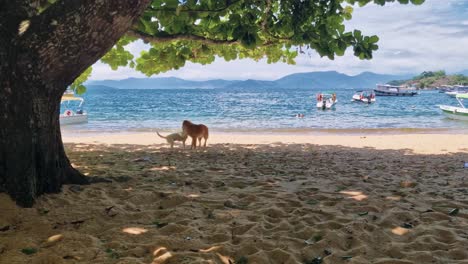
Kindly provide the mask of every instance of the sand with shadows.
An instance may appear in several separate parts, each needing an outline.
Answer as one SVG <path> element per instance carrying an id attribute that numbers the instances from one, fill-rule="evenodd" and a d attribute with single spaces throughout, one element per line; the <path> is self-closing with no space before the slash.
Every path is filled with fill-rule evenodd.
<path id="1" fill-rule="evenodd" d="M 101 145 L 80 143 L 67 145 L 69 156 L 74 165 L 87 175 L 107 181 L 86 186 L 65 185 L 62 193 L 42 196 L 32 209 L 20 209 L 4 194 L 0 194 L 0 263 L 46 263 L 50 264 L 67 263 L 300 263 L 376 263 L 380 264 L 433 263 L 468 263 L 468 169 L 463 169 L 463 162 L 468 160 L 467 152 L 444 154 L 417 154 L 407 150 L 383 150 L 337 146 L 302 144 L 213 144 L 204 150 L 193 151 L 177 149 L 170 151 L 165 144 L 147 145 Z"/>

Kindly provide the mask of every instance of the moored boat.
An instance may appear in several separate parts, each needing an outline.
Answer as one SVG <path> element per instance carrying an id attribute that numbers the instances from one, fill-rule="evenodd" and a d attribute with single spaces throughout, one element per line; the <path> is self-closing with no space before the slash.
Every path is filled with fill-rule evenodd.
<path id="1" fill-rule="evenodd" d="M 334 109 L 337 102 L 336 94 L 334 93 L 318 93 L 316 97 L 317 101 L 316 105 L 317 109 L 325 110 L 330 109 Z"/>
<path id="2" fill-rule="evenodd" d="M 363 102 L 368 104 L 372 103 L 376 101 L 375 94 L 373 91 L 366 91 L 360 90 L 362 91 L 355 91 L 357 92 L 353 95 L 352 100 L 353 101 Z"/>
<path id="3" fill-rule="evenodd" d="M 451 90 L 445 92 L 445 94 L 451 96 L 451 97 L 455 97 L 459 94 L 467 94 L 468 92 L 468 87 L 464 86 L 453 86 L 455 87 Z"/>
<path id="4" fill-rule="evenodd" d="M 62 96 L 61 101 L 61 106 L 64 106 L 65 110 L 63 113 L 61 113 L 59 117 L 60 121 L 60 125 L 65 125 L 83 123 L 87 123 L 88 119 L 87 113 L 82 110 L 83 105 L 84 103 L 84 99 L 80 97 L 75 97 L 73 94 L 67 93 Z M 78 106 L 76 111 L 73 111 L 70 107 L 70 102 L 74 102 L 73 101 L 79 102 Z"/>
<path id="5" fill-rule="evenodd" d="M 413 96 L 418 94 L 419 93 L 411 89 L 401 86 L 384 85 L 378 84 L 376 89 L 374 89 L 375 95 L 378 96 Z"/>
<path id="6" fill-rule="evenodd" d="M 445 92 L 445 94 L 451 97 L 455 97 L 454 98 L 459 94 L 464 94 L 467 92 L 453 91 L 448 91 L 450 92 Z"/>
<path id="7" fill-rule="evenodd" d="M 468 93 L 464 94 L 459 94 L 455 96 L 457 100 L 460 105 L 460 107 L 444 105 L 439 105 L 439 107 L 442 111 L 447 117 L 452 119 L 468 121 L 468 110 L 463 103 L 463 100 L 466 99 L 468 100 Z"/>

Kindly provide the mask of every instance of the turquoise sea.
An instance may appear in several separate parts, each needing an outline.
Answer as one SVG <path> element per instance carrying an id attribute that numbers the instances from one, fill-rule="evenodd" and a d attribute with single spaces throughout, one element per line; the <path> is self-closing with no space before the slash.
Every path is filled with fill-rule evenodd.
<path id="1" fill-rule="evenodd" d="M 89 123 L 63 127 L 67 131 L 100 132 L 106 131 L 113 132 L 163 130 L 178 130 L 183 120 L 187 119 L 197 123 L 204 123 L 213 130 L 222 131 L 284 131 L 367 131 L 361 129 L 368 129 L 380 131 L 433 130 L 449 131 L 468 130 L 468 122 L 451 120 L 444 117 L 436 105 L 443 104 L 458 105 L 455 99 L 436 91 L 422 91 L 419 95 L 412 97 L 377 97 L 377 103 L 370 105 L 350 101 L 355 90 L 336 90 L 338 101 L 335 110 L 322 111 L 315 108 L 317 90 L 267 89 L 260 90 L 253 87 L 249 89 L 230 90 L 224 89 L 106 89 L 92 89 L 85 94 L 85 109 L 89 116 Z M 298 113 L 304 114 L 304 118 L 295 118 Z"/>

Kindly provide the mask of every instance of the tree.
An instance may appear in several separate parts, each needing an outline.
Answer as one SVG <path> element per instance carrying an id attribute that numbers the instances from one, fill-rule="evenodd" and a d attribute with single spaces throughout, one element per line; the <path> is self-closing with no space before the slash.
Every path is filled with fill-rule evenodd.
<path id="1" fill-rule="evenodd" d="M 68 86 L 91 65 L 101 58 L 113 68 L 128 65 L 148 75 L 182 67 L 188 61 L 205 64 L 214 61 L 216 56 L 229 60 L 247 57 L 257 59 L 267 57 L 269 62 L 285 61 L 294 64 L 294 57 L 303 49 L 312 49 L 331 59 L 343 55 L 347 47 L 352 47 L 355 55 L 361 59 L 372 59 L 372 51 L 377 49 L 378 36 L 364 36 L 358 29 L 347 33 L 343 24 L 345 19 L 350 19 L 354 4 L 364 5 L 370 2 L 382 5 L 395 0 L 331 0 L 325 1 L 297 0 L 78 0 L 0 0 L 0 125 L 0 191 L 5 191 L 22 206 L 31 206 L 36 197 L 44 193 L 59 192 L 63 184 L 71 183 L 84 184 L 89 180 L 73 168 L 65 154 L 60 132 L 59 113 L 60 98 Z M 124 47 L 138 38 L 151 44 L 151 48 L 136 59 Z M 84 90 L 79 83 L 71 86 L 79 90 Z M 424 0 L 411 0 L 412 4 L 420 4 Z M 397 0 L 408 4 L 409 0 Z"/>

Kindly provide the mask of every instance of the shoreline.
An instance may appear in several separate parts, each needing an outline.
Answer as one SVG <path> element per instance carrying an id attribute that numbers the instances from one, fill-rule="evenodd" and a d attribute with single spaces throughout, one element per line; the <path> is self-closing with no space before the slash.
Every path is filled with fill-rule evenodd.
<path id="1" fill-rule="evenodd" d="M 311 135 L 393 135 L 416 134 L 454 134 L 459 135 L 468 134 L 468 128 L 382 128 L 335 128 L 331 129 L 311 128 L 253 128 L 241 129 L 237 128 L 229 129 L 218 129 L 210 129 L 210 133 L 223 134 L 274 134 Z M 80 137 L 81 136 L 97 136 L 105 134 L 113 135 L 120 134 L 136 134 L 161 132 L 164 133 L 173 133 L 181 129 L 175 128 L 148 128 L 136 129 L 114 130 L 91 130 L 81 129 L 73 130 L 73 127 L 65 126 L 67 127 L 62 127 L 62 134 L 66 136 Z"/>
<path id="2" fill-rule="evenodd" d="M 222 132 L 212 132 L 208 140 L 208 145 L 224 144 L 251 145 L 302 144 L 341 146 L 356 148 L 369 148 L 379 150 L 389 149 L 392 150 L 405 150 L 405 153 L 412 154 L 436 154 L 459 153 L 468 153 L 468 133 L 453 134 L 435 133 L 417 133 L 383 134 L 372 133 L 362 134 L 327 134 L 293 133 L 263 133 L 259 132 L 249 133 L 234 132 L 230 133 Z M 158 147 L 167 148 L 168 146 L 165 140 L 159 137 L 153 132 L 129 132 L 125 133 L 104 133 L 84 135 L 73 135 L 64 133 L 63 138 L 64 143 L 87 144 L 122 145 L 134 145 L 153 146 L 158 145 Z M 182 148 L 182 142 L 175 142 L 175 149 Z M 186 140 L 186 146 L 190 147 L 191 139 Z M 162 132 L 165 136 L 168 132 Z"/>

